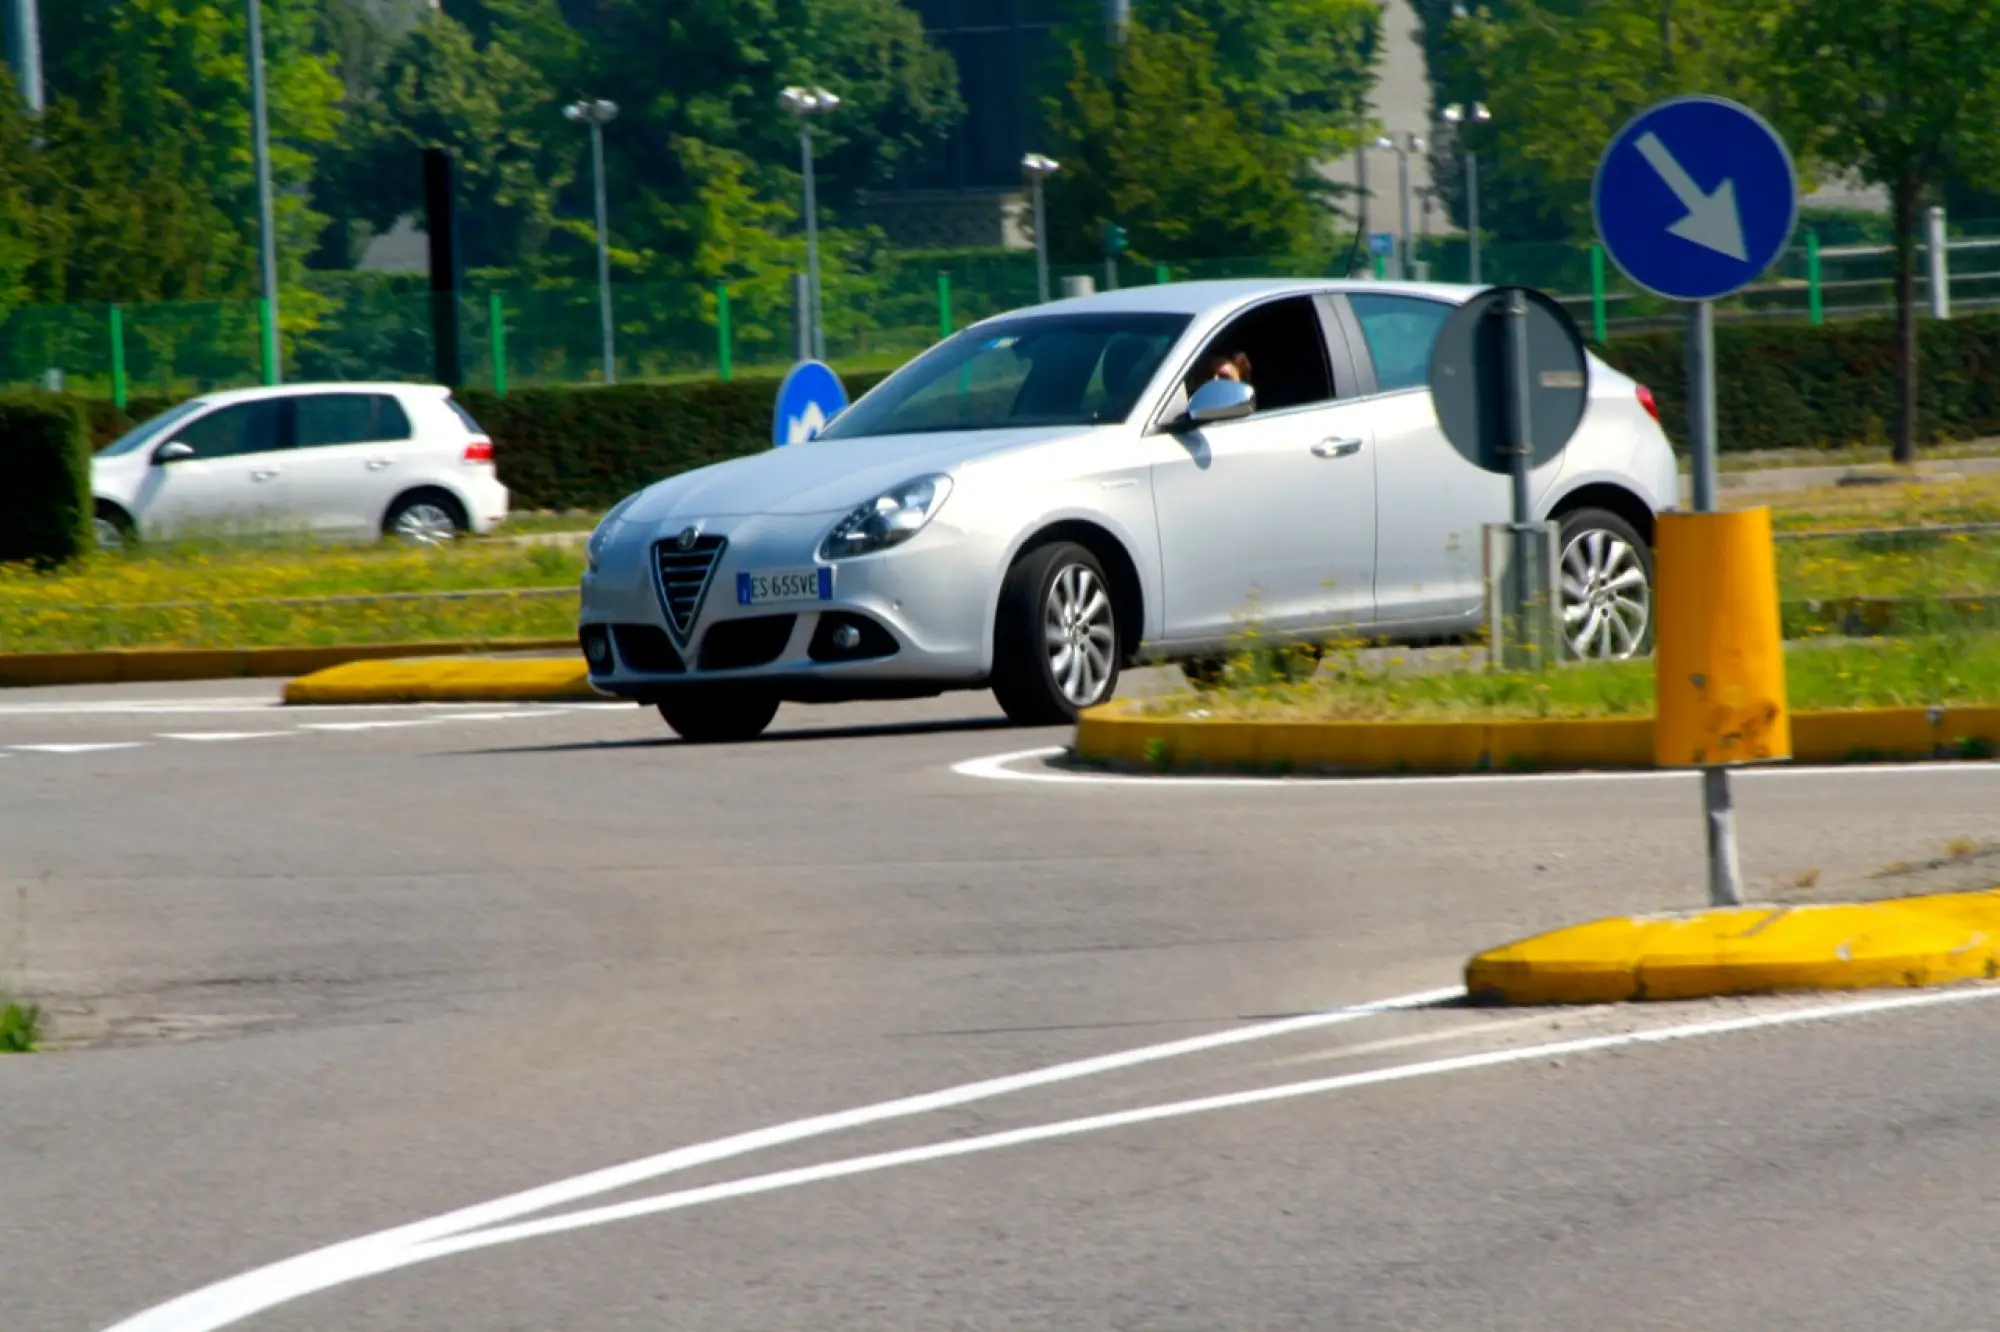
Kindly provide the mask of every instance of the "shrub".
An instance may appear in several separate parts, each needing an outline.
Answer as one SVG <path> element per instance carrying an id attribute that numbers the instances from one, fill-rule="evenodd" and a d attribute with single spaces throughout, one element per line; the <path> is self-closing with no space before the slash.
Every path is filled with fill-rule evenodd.
<path id="1" fill-rule="evenodd" d="M 0 488 L 0 562 L 27 562 L 40 567 L 53 567 L 84 553 L 91 541 L 90 445 L 83 416 L 74 401 L 47 394 L 34 393 L 0 397 L 0 472 L 7 480 Z"/>
<path id="2" fill-rule="evenodd" d="M 1824 325 L 1755 323 L 1721 324 L 1716 330 L 1718 444 L 1723 452 L 1826 448 L 1879 442 L 1886 450 L 1898 399 L 1893 320 L 1870 319 Z M 2000 315 L 1924 322 L 1920 337 L 1918 443 L 1971 439 L 2000 432 Z M 1653 389 L 1667 430 L 1678 446 L 1686 443 L 1685 335 L 1677 329 L 1613 337 L 1603 353 L 1607 361 Z"/>

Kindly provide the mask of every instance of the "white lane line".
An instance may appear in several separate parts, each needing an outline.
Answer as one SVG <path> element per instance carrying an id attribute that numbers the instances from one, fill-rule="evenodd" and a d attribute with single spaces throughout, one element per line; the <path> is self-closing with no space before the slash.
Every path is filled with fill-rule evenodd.
<path id="1" fill-rule="evenodd" d="M 1696 774 L 1681 770 L 1620 770 L 1526 773 L 1479 773 L 1391 776 L 1155 776 L 1115 773 L 1022 770 L 1014 765 L 1055 757 L 1068 751 L 1062 746 L 1051 746 L 968 759 L 951 766 L 955 775 L 989 780 L 1037 783 L 1142 786 L 1156 790 L 1234 788 L 1349 788 L 1538 783 L 1691 782 Z M 1742 768 L 1737 775 L 1746 780 L 1893 773 L 2000 773 L 2000 763 L 1973 761 L 1941 761 L 1924 763 L 1813 765 L 1791 764 Z"/>
<path id="2" fill-rule="evenodd" d="M 1804 1009 L 1717 1020 L 1483 1052 L 1114 1112 L 789 1170 L 432 1241 L 402 1255 L 401 1267 L 473 1250 L 883 1170 L 1196 1115 L 1421 1078 L 1607 1051 L 1627 1046 L 1664 1043 L 2000 996 L 2000 986 L 1982 986 L 1883 999 L 1843 1002 Z"/>
<path id="3" fill-rule="evenodd" d="M 230 1278 L 175 1299 L 119 1323 L 111 1332 L 200 1332 L 225 1326 L 268 1308 L 411 1261 L 419 1245 L 750 1152 L 846 1130 L 929 1113 L 1016 1092 L 1387 1013 L 1426 1007 L 1463 997 L 1463 987 L 1453 987 L 1155 1044 L 795 1121 L 665 1152 L 336 1244 Z"/>
<path id="4" fill-rule="evenodd" d="M 291 731 L 209 731 L 205 732 L 159 733 L 156 738 L 196 742 L 226 742 L 288 736 L 296 733 Z"/>
<path id="5" fill-rule="evenodd" d="M 142 747 L 148 742 L 133 741 L 127 742 L 15 744 L 7 747 L 16 751 L 69 755 Z"/>
<path id="6" fill-rule="evenodd" d="M 346 1282 L 464 1252 L 894 1168 L 1197 1115 L 1422 1078 L 1611 1050 L 1953 1003 L 2000 996 L 2000 986 L 1981 986 L 1827 1005 L 1477 1053 L 1114 1112 L 793 1169 L 573 1213 L 468 1233 L 466 1228 L 430 1239 L 412 1239 L 413 1226 L 336 1246 L 195 1292 L 115 1325 L 109 1332 L 209 1332 L 272 1306 Z M 265 1277 L 260 1289 L 237 1288 Z"/>
<path id="7" fill-rule="evenodd" d="M 556 714 L 548 711 L 507 711 L 505 712 L 485 712 L 449 713 L 441 715 L 437 720 L 457 722 L 462 721 L 491 721 L 546 717 Z"/>
<path id="8" fill-rule="evenodd" d="M 378 720 L 343 722 L 303 723 L 296 729 L 308 731 L 349 732 L 382 729 L 404 728 L 431 725 L 442 718 L 420 718 L 418 719 Z"/>

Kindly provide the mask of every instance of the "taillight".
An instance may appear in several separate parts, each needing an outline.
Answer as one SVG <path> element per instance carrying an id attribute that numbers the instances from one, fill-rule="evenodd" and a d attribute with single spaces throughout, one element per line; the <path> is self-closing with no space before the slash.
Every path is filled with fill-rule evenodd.
<path id="1" fill-rule="evenodd" d="M 1636 395 L 1639 402 L 1656 423 L 1660 423 L 1660 414 L 1652 391 L 1646 385 L 1640 384 L 1636 386 Z"/>
<path id="2" fill-rule="evenodd" d="M 494 461 L 494 449 L 490 439 L 478 438 L 468 443 L 465 450 L 463 461 L 467 463 L 484 463 L 489 464 Z"/>

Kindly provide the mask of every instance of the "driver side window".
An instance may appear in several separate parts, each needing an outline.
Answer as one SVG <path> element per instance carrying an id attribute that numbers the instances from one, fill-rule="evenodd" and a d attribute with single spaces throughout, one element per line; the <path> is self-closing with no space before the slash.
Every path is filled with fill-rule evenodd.
<path id="1" fill-rule="evenodd" d="M 1183 384 L 1188 396 L 1214 377 L 1218 360 L 1233 361 L 1239 376 L 1255 390 L 1257 413 L 1333 401 L 1336 390 L 1326 348 L 1326 341 L 1314 299 L 1307 294 L 1268 302 L 1250 309 L 1229 322 L 1205 344 Z"/>
<path id="2" fill-rule="evenodd" d="M 174 439 L 191 447 L 198 458 L 213 459 L 279 450 L 284 447 L 284 400 L 267 399 L 226 407 L 199 418 L 175 433 Z"/>

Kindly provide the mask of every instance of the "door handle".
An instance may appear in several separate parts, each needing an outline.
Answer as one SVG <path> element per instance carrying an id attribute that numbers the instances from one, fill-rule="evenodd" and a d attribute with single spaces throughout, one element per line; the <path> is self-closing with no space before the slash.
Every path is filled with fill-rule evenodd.
<path id="1" fill-rule="evenodd" d="M 1328 438 L 1312 446 L 1312 452 L 1315 456 L 1323 458 L 1334 458 L 1350 456 L 1360 453 L 1364 442 L 1357 438 Z"/>
<path id="2" fill-rule="evenodd" d="M 276 478 L 279 474 L 278 469 L 257 469 L 250 472 L 250 479 L 254 482 L 261 482 Z"/>
<path id="3" fill-rule="evenodd" d="M 371 458 L 366 461 L 367 470 L 376 471 L 385 469 L 393 465 L 393 460 L 388 458 Z"/>

